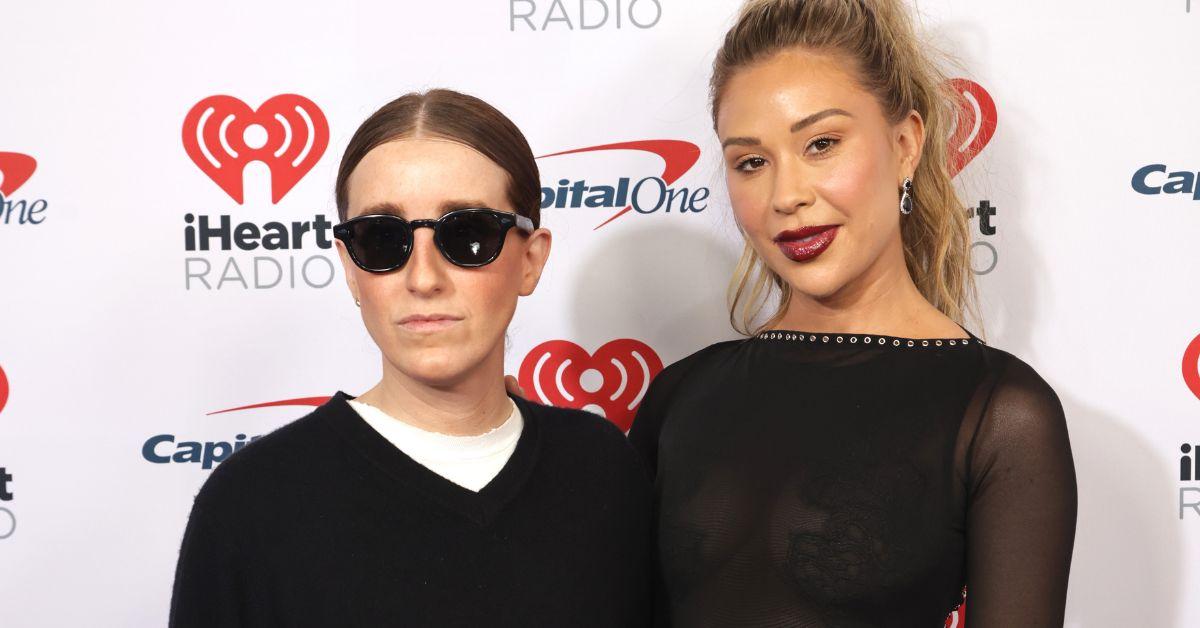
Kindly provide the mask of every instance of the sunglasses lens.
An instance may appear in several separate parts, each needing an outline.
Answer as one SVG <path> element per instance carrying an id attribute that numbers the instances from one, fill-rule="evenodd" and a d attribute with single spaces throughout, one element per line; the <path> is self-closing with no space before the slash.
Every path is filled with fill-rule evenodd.
<path id="1" fill-rule="evenodd" d="M 486 212 L 466 212 L 459 214 L 446 216 L 440 226 L 437 234 L 442 246 L 443 251 L 449 260 L 456 264 L 468 266 L 482 265 L 493 261 L 501 249 L 504 239 L 505 231 L 499 218 Z"/>
<path id="2" fill-rule="evenodd" d="M 369 270 L 382 271 L 397 268 L 404 264 L 412 249 L 411 231 L 406 224 L 398 220 L 382 217 L 365 219 L 352 225 L 352 249 L 357 260 Z"/>

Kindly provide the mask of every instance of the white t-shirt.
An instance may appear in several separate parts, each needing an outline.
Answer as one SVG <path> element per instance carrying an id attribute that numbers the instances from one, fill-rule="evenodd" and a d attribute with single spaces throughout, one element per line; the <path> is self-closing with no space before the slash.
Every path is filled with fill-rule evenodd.
<path id="1" fill-rule="evenodd" d="M 483 434 L 470 436 L 455 436 L 423 430 L 393 417 L 373 406 L 356 400 L 346 400 L 370 426 L 412 459 L 452 482 L 470 490 L 477 492 L 489 483 L 505 465 L 515 449 L 523 428 L 523 419 L 515 403 L 510 400 L 512 411 L 503 424 Z"/>

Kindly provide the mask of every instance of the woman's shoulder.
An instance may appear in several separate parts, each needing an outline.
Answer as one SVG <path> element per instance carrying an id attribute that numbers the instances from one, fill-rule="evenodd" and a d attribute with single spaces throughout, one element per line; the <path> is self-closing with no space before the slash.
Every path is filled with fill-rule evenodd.
<path id="1" fill-rule="evenodd" d="M 547 405 L 517 397 L 513 397 L 526 421 L 536 421 L 539 429 L 547 433 L 551 439 L 577 439 L 581 442 L 590 443 L 606 443 L 610 445 L 624 440 L 624 436 L 620 429 L 610 421 L 594 413 L 577 409 Z"/>
<path id="2" fill-rule="evenodd" d="M 713 343 L 686 356 L 665 367 L 654 379 L 651 386 L 658 391 L 675 388 L 691 374 L 699 370 L 705 370 L 719 366 L 747 342 L 747 339 L 735 339 Z"/>
<path id="3" fill-rule="evenodd" d="M 337 405 L 346 403 L 335 395 L 304 415 L 252 440 L 217 465 L 211 472 L 197 496 L 197 500 L 230 502 L 255 500 L 276 490 L 280 482 L 290 482 L 302 477 L 316 465 L 320 466 L 320 458 L 328 453 L 337 441 L 328 426 L 328 420 L 337 410 Z"/>
<path id="4" fill-rule="evenodd" d="M 646 480 L 636 455 L 624 432 L 610 420 L 588 411 L 545 405 L 522 399 L 516 399 L 519 408 L 527 423 L 533 423 L 540 434 L 542 453 L 538 455 L 551 466 L 561 465 L 575 472 L 613 474 L 640 483 Z"/>
<path id="5" fill-rule="evenodd" d="M 980 496 L 987 486 L 1000 483 L 1016 487 L 1018 491 L 1053 489 L 1054 498 L 1060 505 L 1074 500 L 1075 484 L 1069 422 L 1058 394 L 1042 374 L 1022 358 L 1002 349 L 986 346 L 984 352 L 987 385 L 979 390 L 981 411 L 973 422 L 963 424 L 972 426 L 965 462 L 966 475 L 970 480 L 973 494 Z"/>
<path id="6" fill-rule="evenodd" d="M 985 344 L 982 349 L 984 367 L 998 391 L 1016 391 L 1023 390 L 1031 394 L 1042 396 L 1057 396 L 1053 388 L 1035 367 L 1013 353 L 1001 348 Z"/>
<path id="7" fill-rule="evenodd" d="M 1016 438 L 1017 443 L 1040 434 L 1046 437 L 1048 432 L 1066 432 L 1065 412 L 1059 396 L 1053 387 L 1042 374 L 1029 363 L 1011 352 L 986 344 L 983 349 L 985 384 L 979 391 L 984 397 L 982 422 L 987 424 L 989 430 L 1007 433 L 1011 436 L 1022 435 L 1028 438 Z"/>

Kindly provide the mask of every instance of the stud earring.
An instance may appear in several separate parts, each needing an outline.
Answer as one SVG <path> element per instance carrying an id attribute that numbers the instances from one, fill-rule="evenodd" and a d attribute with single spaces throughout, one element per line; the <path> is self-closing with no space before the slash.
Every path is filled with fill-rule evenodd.
<path id="1" fill-rule="evenodd" d="M 911 178 L 906 177 L 902 185 L 903 192 L 900 201 L 900 212 L 905 215 L 911 214 L 913 209 L 912 188 L 913 187 Z"/>
<path id="2" fill-rule="evenodd" d="M 357 299 L 355 299 L 355 302 L 356 306 L 361 307 L 361 304 L 359 300 Z"/>

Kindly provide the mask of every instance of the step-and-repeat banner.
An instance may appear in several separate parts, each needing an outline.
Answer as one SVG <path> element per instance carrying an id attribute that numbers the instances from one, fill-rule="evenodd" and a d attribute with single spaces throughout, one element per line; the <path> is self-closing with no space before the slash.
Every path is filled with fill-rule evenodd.
<path id="1" fill-rule="evenodd" d="M 705 99 L 711 59 L 736 12 L 737 0 L 536 0 L 168 3 L 121 0 L 103 3 L 6 2 L 0 13 L 0 626 L 163 626 L 180 539 L 193 496 L 214 466 L 252 439 L 296 418 L 339 388 L 357 395 L 377 381 L 381 362 L 344 282 L 331 237 L 334 171 L 355 127 L 377 107 L 405 92 L 443 86 L 480 96 L 508 114 L 527 133 L 543 175 L 544 223 L 555 233 L 554 253 L 536 294 L 522 301 L 511 327 L 507 366 L 540 401 L 588 408 L 627 428 L 648 380 L 666 365 L 714 341 L 736 337 L 727 322 L 724 291 L 740 248 Z M 1193 626 L 1200 622 L 1200 200 L 1200 81 L 1200 9 L 1185 0 L 921 1 L 926 43 L 960 59 L 950 74 L 964 103 L 951 149 L 975 241 L 972 261 L 982 290 L 987 339 L 1036 366 L 1065 403 L 1079 479 L 1080 512 L 1068 607 L 1068 626 Z"/>

